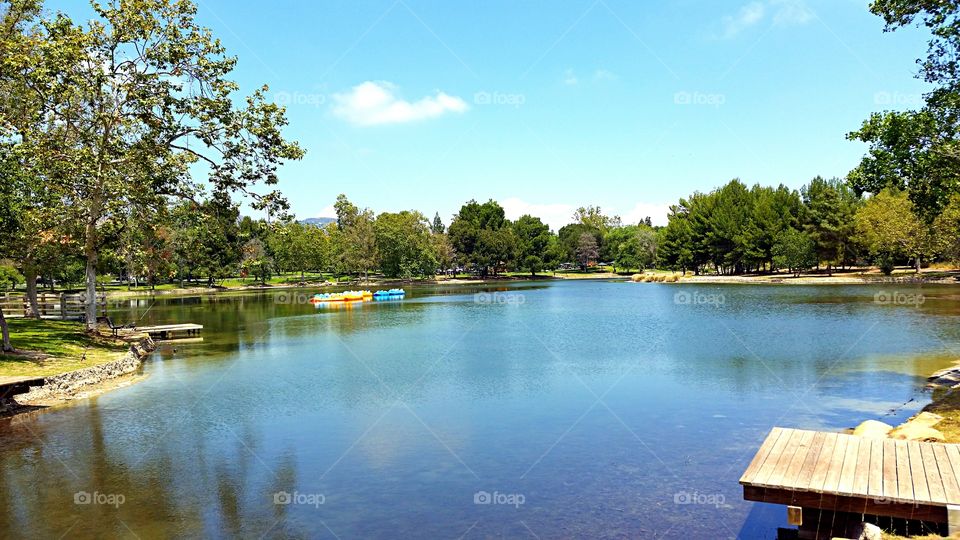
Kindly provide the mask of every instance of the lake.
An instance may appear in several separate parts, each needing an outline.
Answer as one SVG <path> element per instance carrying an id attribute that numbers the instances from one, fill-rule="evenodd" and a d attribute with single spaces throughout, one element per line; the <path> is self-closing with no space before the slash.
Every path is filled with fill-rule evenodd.
<path id="1" fill-rule="evenodd" d="M 635 284 L 611 281 L 556 281 L 487 286 L 414 287 L 404 300 L 317 309 L 295 291 L 121 301 L 112 306 L 114 320 L 141 323 L 195 322 L 205 325 L 202 343 L 166 343 L 143 364 L 144 381 L 93 398 L 3 421 L 0 451 L 0 537 L 67 538 L 139 537 L 362 538 L 774 538 L 777 526 L 786 526 L 784 507 L 745 503 L 737 480 L 772 426 L 840 430 L 872 418 L 895 424 L 915 413 L 930 399 L 923 386 L 927 375 L 954 362 L 960 341 L 960 288 L 893 284 L 873 286 L 748 286 Z"/>

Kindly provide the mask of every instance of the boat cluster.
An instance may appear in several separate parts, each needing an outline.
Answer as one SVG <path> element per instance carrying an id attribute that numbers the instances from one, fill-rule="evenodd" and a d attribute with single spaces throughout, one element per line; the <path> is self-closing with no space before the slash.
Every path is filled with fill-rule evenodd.
<path id="1" fill-rule="evenodd" d="M 373 292 L 368 290 L 348 291 L 333 293 L 316 293 L 309 301 L 315 304 L 331 302 L 346 302 L 367 301 L 375 299 L 379 300 L 384 299 L 397 299 L 402 298 L 405 294 L 404 289 L 392 289 L 388 290 L 380 290 Z"/>

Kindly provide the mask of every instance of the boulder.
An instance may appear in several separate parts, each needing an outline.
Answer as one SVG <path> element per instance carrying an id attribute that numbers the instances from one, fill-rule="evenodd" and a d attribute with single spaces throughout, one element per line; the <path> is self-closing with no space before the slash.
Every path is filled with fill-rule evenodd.
<path id="1" fill-rule="evenodd" d="M 920 426 L 933 427 L 938 423 L 943 420 L 943 417 L 934 413 L 924 411 L 916 415 L 907 421 L 907 423 Z"/>
<path id="2" fill-rule="evenodd" d="M 860 533 L 856 540 L 883 540 L 882 530 L 876 525 L 868 523 L 863 523 L 860 528 Z"/>
<path id="3" fill-rule="evenodd" d="M 852 434 L 858 436 L 872 438 L 886 438 L 893 428 L 894 427 L 876 420 L 867 420 L 858 425 L 853 431 Z"/>
<path id="4" fill-rule="evenodd" d="M 907 422 L 890 431 L 889 436 L 890 438 L 902 440 L 928 442 L 945 442 L 945 437 L 941 432 L 931 427 Z"/>

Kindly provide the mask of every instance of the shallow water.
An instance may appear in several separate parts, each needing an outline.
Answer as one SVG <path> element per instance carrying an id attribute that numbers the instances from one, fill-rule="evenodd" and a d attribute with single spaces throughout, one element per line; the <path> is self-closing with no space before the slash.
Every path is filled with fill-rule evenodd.
<path id="1" fill-rule="evenodd" d="M 292 292 L 125 301 L 113 307 L 115 320 L 145 323 L 194 322 L 205 324 L 203 343 L 166 344 L 145 363 L 146 381 L 70 405 L 18 417 L 0 424 L 0 537 L 57 538 L 241 536 L 259 538 L 484 538 L 488 537 L 695 538 L 772 538 L 785 521 L 784 508 L 743 502 L 737 479 L 772 426 L 838 430 L 872 418 L 896 423 L 917 411 L 930 397 L 921 389 L 926 375 L 953 362 L 960 347 L 960 290 L 948 287 L 882 286 L 693 286 L 585 281 L 412 289 L 403 301 L 368 303 L 350 308 L 314 307 Z M 923 303 L 904 304 L 876 302 L 877 293 L 922 294 Z"/>

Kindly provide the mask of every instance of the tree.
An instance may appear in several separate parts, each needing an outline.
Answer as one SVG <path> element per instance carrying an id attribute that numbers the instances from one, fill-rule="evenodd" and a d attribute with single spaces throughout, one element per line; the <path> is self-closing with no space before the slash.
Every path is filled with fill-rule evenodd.
<path id="1" fill-rule="evenodd" d="M 573 222 L 581 224 L 599 230 L 601 234 L 605 234 L 612 228 L 621 227 L 621 220 L 619 216 L 607 216 L 602 213 L 601 207 L 597 206 L 587 206 L 578 208 L 573 215 Z"/>
<path id="2" fill-rule="evenodd" d="M 956 61 L 960 53 L 960 3 L 955 0 L 873 0 L 870 11 L 884 18 L 886 31 L 894 31 L 917 22 L 927 28 L 931 34 L 926 58 L 918 59 L 921 78 L 934 85 L 934 90 L 927 95 L 924 106 L 917 111 L 875 113 L 856 131 L 849 134 L 848 138 L 869 143 L 868 152 L 859 166 L 850 173 L 849 180 L 858 192 L 878 193 L 885 188 L 906 190 L 918 213 L 927 223 L 932 222 L 960 187 L 960 121 L 960 64 Z"/>
<path id="3" fill-rule="evenodd" d="M 270 277 L 273 266 L 273 259 L 268 255 L 264 243 L 257 237 L 246 242 L 243 246 L 242 251 L 241 268 L 243 273 L 253 276 L 255 280 L 260 281 L 261 284 L 265 284 Z"/>
<path id="4" fill-rule="evenodd" d="M 623 227 L 629 234 L 625 241 L 618 243 L 617 253 L 614 259 L 617 266 L 624 269 L 636 269 L 643 270 L 654 265 L 657 257 L 658 240 L 657 233 L 650 227 L 645 225 L 639 226 L 631 226 Z"/>
<path id="5" fill-rule="evenodd" d="M 366 281 L 369 270 L 377 265 L 378 255 L 373 212 L 366 208 L 354 216 L 343 231 L 342 240 L 342 253 L 343 263 L 348 272 L 362 274 Z"/>
<path id="6" fill-rule="evenodd" d="M 548 225 L 544 224 L 539 218 L 528 215 L 522 215 L 513 225 L 513 231 L 517 241 L 517 259 L 519 268 L 529 272 L 535 277 L 537 272 L 544 270 L 550 261 L 549 249 L 553 236 Z"/>
<path id="7" fill-rule="evenodd" d="M 567 263 L 578 263 L 577 250 L 580 238 L 584 233 L 592 234 L 599 249 L 603 244 L 603 233 L 598 229 L 589 225 L 578 223 L 563 226 L 558 232 L 558 246 L 561 253 L 560 261 Z"/>
<path id="8" fill-rule="evenodd" d="M 857 211 L 855 218 L 857 239 L 867 250 L 886 275 L 892 274 L 895 258 L 910 257 L 915 259 L 917 273 L 920 269 L 922 256 L 930 251 L 931 243 L 927 230 L 915 213 L 913 204 L 908 198 L 906 193 L 885 189 L 870 199 Z"/>
<path id="9" fill-rule="evenodd" d="M 814 242 L 810 236 L 803 232 L 791 227 L 781 231 L 777 236 L 772 251 L 773 263 L 776 267 L 785 268 L 797 277 L 804 271 L 816 265 L 817 261 Z"/>
<path id="10" fill-rule="evenodd" d="M 832 275 L 832 270 L 835 265 L 842 264 L 845 258 L 845 253 L 850 245 L 853 232 L 853 217 L 856 211 L 858 197 L 842 182 L 835 179 L 829 181 L 817 176 L 802 191 L 806 219 L 805 228 L 815 243 L 818 260 L 827 264 L 828 273 Z"/>
<path id="11" fill-rule="evenodd" d="M 437 268 L 437 259 L 428 221 L 424 215 L 416 211 L 403 211 L 398 213 L 382 213 L 376 218 L 375 227 L 376 244 L 381 269 L 386 276 L 408 279 L 417 276 L 433 276 Z"/>
<path id="12" fill-rule="evenodd" d="M 14 24 L 4 21 L 7 30 L 0 35 L 0 79 L 24 101 L 14 110 L 0 109 L 3 136 L 17 143 L 32 168 L 29 173 L 41 178 L 65 201 L 71 218 L 82 224 L 86 263 L 87 327 L 96 329 L 96 275 L 102 244 L 102 227 L 131 203 L 167 196 L 190 198 L 196 191 L 189 169 L 196 162 L 204 163 L 214 193 L 238 192 L 252 198 L 254 208 L 282 214 L 287 205 L 278 192 L 258 193 L 252 189 L 260 181 L 269 186 L 278 183 L 277 168 L 283 161 L 302 158 L 303 152 L 296 144 L 285 141 L 280 130 L 286 125 L 284 110 L 266 99 L 267 87 L 257 90 L 237 108 L 232 95 L 239 87 L 227 78 L 237 62 L 208 31 L 195 23 L 196 7 L 190 0 L 112 0 L 92 5 L 96 16 L 86 27 L 75 24 L 64 14 L 44 18 L 38 11 L 29 11 Z"/>
<path id="13" fill-rule="evenodd" d="M 435 234 L 443 234 L 445 231 L 445 227 L 439 215 L 439 213 L 435 213 L 435 217 L 433 219 L 431 226 L 431 232 Z"/>
<path id="14" fill-rule="evenodd" d="M 658 262 L 662 267 L 673 270 L 679 270 L 684 273 L 689 269 L 695 269 L 699 274 L 699 267 L 694 266 L 693 245 L 693 240 L 688 209 L 681 205 L 671 205 L 668 215 L 668 225 L 659 231 L 658 240 Z"/>
<path id="15" fill-rule="evenodd" d="M 583 232 L 578 240 L 576 252 L 577 261 L 584 272 L 590 264 L 596 261 L 599 255 L 599 250 L 595 235 L 585 232 Z"/>
<path id="16" fill-rule="evenodd" d="M 516 239 L 511 231 L 503 209 L 499 204 L 492 200 L 482 204 L 472 200 L 464 204 L 449 226 L 448 233 L 452 244 L 459 258 L 466 264 L 472 264 L 479 272 L 482 277 L 486 277 L 491 269 L 496 273 L 500 265 L 509 264 L 515 258 Z"/>

